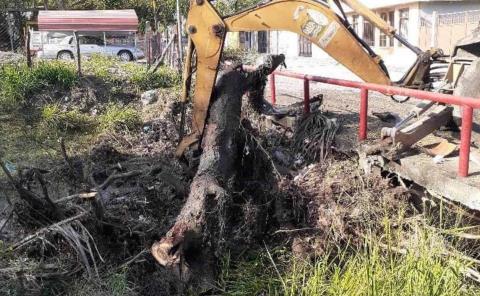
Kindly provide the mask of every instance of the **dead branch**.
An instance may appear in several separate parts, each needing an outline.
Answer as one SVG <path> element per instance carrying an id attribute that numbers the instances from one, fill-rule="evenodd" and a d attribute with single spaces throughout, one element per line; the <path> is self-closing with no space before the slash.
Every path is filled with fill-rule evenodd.
<path id="1" fill-rule="evenodd" d="M 59 140 L 61 151 L 62 156 L 65 162 L 68 166 L 73 177 L 74 175 L 75 177 L 75 169 L 73 163 L 67 153 L 66 148 L 65 141 L 63 137 L 59 139 Z"/>
<path id="2" fill-rule="evenodd" d="M 48 190 L 47 185 L 39 169 L 34 169 L 34 173 L 37 179 L 41 186 L 43 193 L 45 199 L 50 206 L 55 216 L 56 217 L 60 219 L 63 218 L 63 214 L 61 210 L 58 208 L 57 204 L 53 202 L 48 193 Z"/>
<path id="3" fill-rule="evenodd" d="M 94 199 L 97 195 L 99 193 L 95 192 L 91 192 L 87 193 L 81 193 L 75 194 L 61 198 L 53 202 L 56 204 L 58 204 L 68 202 L 72 200 L 78 199 L 85 200 L 90 200 Z"/>
<path id="4" fill-rule="evenodd" d="M 10 206 L 10 209 L 7 215 L 5 215 L 6 217 L 4 221 L 0 224 L 0 233 L 2 232 L 5 227 L 6 226 L 13 215 L 14 211 L 14 207 L 12 206 Z"/>
<path id="5" fill-rule="evenodd" d="M 102 184 L 98 186 L 101 190 L 104 190 L 110 186 L 115 180 L 133 177 L 140 175 L 144 172 L 142 171 L 132 171 L 130 172 L 118 174 L 113 174 L 108 177 Z"/>
<path id="6" fill-rule="evenodd" d="M 20 241 L 12 245 L 11 248 L 14 250 L 18 249 L 35 240 L 41 236 L 49 232 L 54 231 L 59 227 L 63 225 L 67 224 L 80 219 L 84 217 L 88 214 L 87 212 L 83 212 L 81 213 L 76 215 L 72 217 L 68 218 L 56 223 L 49 226 L 43 228 L 39 230 L 33 234 L 29 235 Z"/>
<path id="7" fill-rule="evenodd" d="M 25 200 L 26 201 L 34 208 L 39 209 L 43 209 L 45 205 L 45 204 L 41 198 L 31 191 L 24 188 L 11 174 L 9 170 L 6 166 L 4 162 L 0 159 L 0 166 L 7 177 L 12 186 L 15 188 L 21 199 Z"/>

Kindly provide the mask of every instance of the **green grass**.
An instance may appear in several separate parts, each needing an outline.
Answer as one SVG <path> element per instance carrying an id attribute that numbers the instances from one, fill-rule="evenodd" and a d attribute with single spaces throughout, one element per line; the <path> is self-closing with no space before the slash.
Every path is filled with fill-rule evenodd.
<path id="1" fill-rule="evenodd" d="M 47 87 L 55 87 L 65 89 L 69 89 L 77 82 L 77 78 L 74 67 L 70 64 L 56 61 L 51 62 L 41 62 L 37 64 L 30 70 L 25 63 L 17 64 L 8 64 L 0 67 L 0 111 L 9 111 L 17 109 L 21 107 L 28 102 L 35 93 L 42 90 Z"/>
<path id="2" fill-rule="evenodd" d="M 126 107 L 113 104 L 107 107 L 104 113 L 100 115 L 99 119 L 101 130 L 112 130 L 125 129 L 129 130 L 133 129 L 141 124 L 141 120 L 139 112 L 135 109 L 131 107 L 127 106 Z"/>
<path id="3" fill-rule="evenodd" d="M 146 66 L 130 62 L 127 63 L 119 61 L 117 58 L 107 57 L 99 55 L 93 55 L 90 59 L 85 61 L 84 65 L 86 73 L 93 75 L 115 86 L 117 86 L 127 81 L 134 90 L 139 93 L 148 90 L 160 88 L 167 88 L 179 85 L 181 78 L 178 72 L 166 67 L 161 67 L 154 73 L 146 71 Z"/>
<path id="4" fill-rule="evenodd" d="M 70 133 L 90 131 L 94 129 L 97 125 L 96 119 L 92 116 L 83 113 L 77 110 L 73 110 L 65 111 L 61 110 L 61 106 L 58 104 L 48 104 L 43 107 L 41 114 L 42 119 L 41 123 L 43 124 L 45 129 L 52 131 L 57 131 L 66 133 Z"/>
<path id="5" fill-rule="evenodd" d="M 178 85 L 180 81 L 180 76 L 174 71 L 168 68 L 162 67 L 154 73 L 148 72 L 141 70 L 137 72 L 132 73 L 131 82 L 139 91 L 145 91 L 151 89 L 166 88 Z"/>
<path id="6" fill-rule="evenodd" d="M 414 231 L 415 235 L 403 241 L 401 249 L 381 242 L 377 239 L 366 240 L 363 246 L 356 248 L 352 246 L 333 247 L 334 252 L 314 259 L 294 258 L 292 254 L 283 250 L 274 252 L 274 263 L 269 259 L 267 251 L 233 264 L 228 257 L 224 260 L 218 289 L 222 295 L 238 296 L 257 295 L 313 296 L 318 295 L 373 296 L 377 295 L 406 296 L 442 296 L 479 295 L 480 291 L 466 281 L 462 272 L 470 265 L 457 256 L 445 256 L 445 246 L 440 243 L 441 239 L 436 234 L 418 226 Z"/>

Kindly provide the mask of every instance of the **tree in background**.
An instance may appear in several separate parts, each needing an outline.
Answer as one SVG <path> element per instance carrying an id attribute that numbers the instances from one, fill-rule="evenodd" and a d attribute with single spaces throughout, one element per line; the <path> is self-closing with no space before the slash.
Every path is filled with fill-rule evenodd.
<path id="1" fill-rule="evenodd" d="M 135 9 L 140 21 L 140 31 L 144 30 L 146 21 L 150 21 L 154 25 L 156 20 L 161 27 L 166 27 L 175 23 L 176 19 L 176 0 L 27 0 L 0 0 L 0 9 L 14 9 L 25 10 L 37 8 L 53 10 L 75 9 L 84 10 L 107 9 Z M 218 0 L 213 2 L 215 6 L 222 15 L 228 15 L 258 4 L 261 0 Z M 181 13 L 185 18 L 188 11 L 189 0 L 179 0 Z"/>
<path id="2" fill-rule="evenodd" d="M 223 16 L 232 14 L 239 11 L 252 7 L 256 5 L 261 2 L 263 1 L 260 0 L 218 0 L 220 1 L 216 1 L 215 5 L 217 9 Z"/>

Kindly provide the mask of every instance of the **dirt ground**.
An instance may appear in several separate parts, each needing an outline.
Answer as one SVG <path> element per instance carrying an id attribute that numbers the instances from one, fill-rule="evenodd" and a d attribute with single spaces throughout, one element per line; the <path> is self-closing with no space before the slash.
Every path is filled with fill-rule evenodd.
<path id="1" fill-rule="evenodd" d="M 339 119 L 342 125 L 336 143 L 336 150 L 345 151 L 355 150 L 358 143 L 358 125 L 359 119 L 360 97 L 359 90 L 340 87 L 312 82 L 310 84 L 310 93 L 311 97 L 315 96 L 319 94 L 323 94 L 323 102 L 322 109 L 327 111 Z M 376 92 L 370 92 L 369 97 L 368 135 L 369 139 L 379 139 L 381 127 L 391 127 L 395 121 L 386 122 L 373 115 L 372 113 L 382 113 L 389 112 L 400 117 L 405 117 L 414 106 L 421 101 L 416 99 L 412 99 L 402 104 L 395 102 L 389 97 Z M 282 105 L 286 105 L 303 101 L 303 85 L 302 81 L 292 78 L 276 76 L 276 90 L 277 104 Z M 267 100 L 271 100 L 271 92 L 269 86 L 266 91 L 266 96 Z"/>
<path id="2" fill-rule="evenodd" d="M 0 178 L 0 199 L 5 201 L 0 207 L 0 284 L 0 294 L 43 295 L 199 295 L 197 291 L 181 282 L 170 270 L 159 265 L 150 254 L 152 244 L 162 238 L 174 223 L 188 195 L 190 185 L 198 164 L 198 155 L 189 152 L 181 161 L 174 157 L 178 136 L 179 111 L 176 90 L 158 90 L 158 101 L 144 107 L 134 97 L 133 102 L 141 112 L 141 125 L 133 129 L 111 129 L 95 138 L 85 151 L 67 150 L 67 155 L 45 156 L 37 161 L 7 168 L 20 183 L 16 188 L 7 177 Z M 324 119 L 337 119 L 339 127 L 332 152 L 327 146 L 328 158 L 312 160 L 293 149 L 295 132 L 278 126 L 266 127 L 266 116 L 253 114 L 247 106 L 242 114 L 247 121 L 239 128 L 244 142 L 237 174 L 242 180 L 236 184 L 227 205 L 216 212 L 220 223 L 215 256 L 220 262 L 227 254 L 238 259 L 247 252 L 263 251 L 267 244 L 276 248 L 284 248 L 303 259 L 329 254 L 333 245 L 361 246 L 365 240 L 361 233 L 382 234 L 385 215 L 389 215 L 396 227 L 403 228 L 403 219 L 412 217 L 418 212 L 410 203 L 412 196 L 395 178 L 379 175 L 365 176 L 357 161 L 354 151 L 357 141 L 358 117 L 358 92 L 333 89 L 312 83 L 311 95 L 324 94 L 322 112 L 313 114 Z M 278 77 L 278 104 L 288 105 L 302 99 L 302 84 L 297 81 Z M 370 111 L 396 113 L 403 117 L 415 101 L 400 105 L 381 95 L 371 94 Z M 369 113 L 369 129 L 373 138 L 386 123 Z M 213 295 L 227 295 L 226 288 L 215 282 L 209 292 Z M 17 197 L 28 191 L 42 202 Z M 19 185 L 27 191 L 18 190 Z"/>

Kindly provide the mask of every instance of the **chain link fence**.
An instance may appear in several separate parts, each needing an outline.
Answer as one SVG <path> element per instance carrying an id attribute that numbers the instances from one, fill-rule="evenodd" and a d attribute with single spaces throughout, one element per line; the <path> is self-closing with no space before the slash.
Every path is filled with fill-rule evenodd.
<path id="1" fill-rule="evenodd" d="M 20 53 L 24 51 L 25 42 L 24 39 L 24 27 L 25 21 L 24 14 L 19 11 L 0 11 L 0 51 L 9 52 L 13 52 Z"/>

